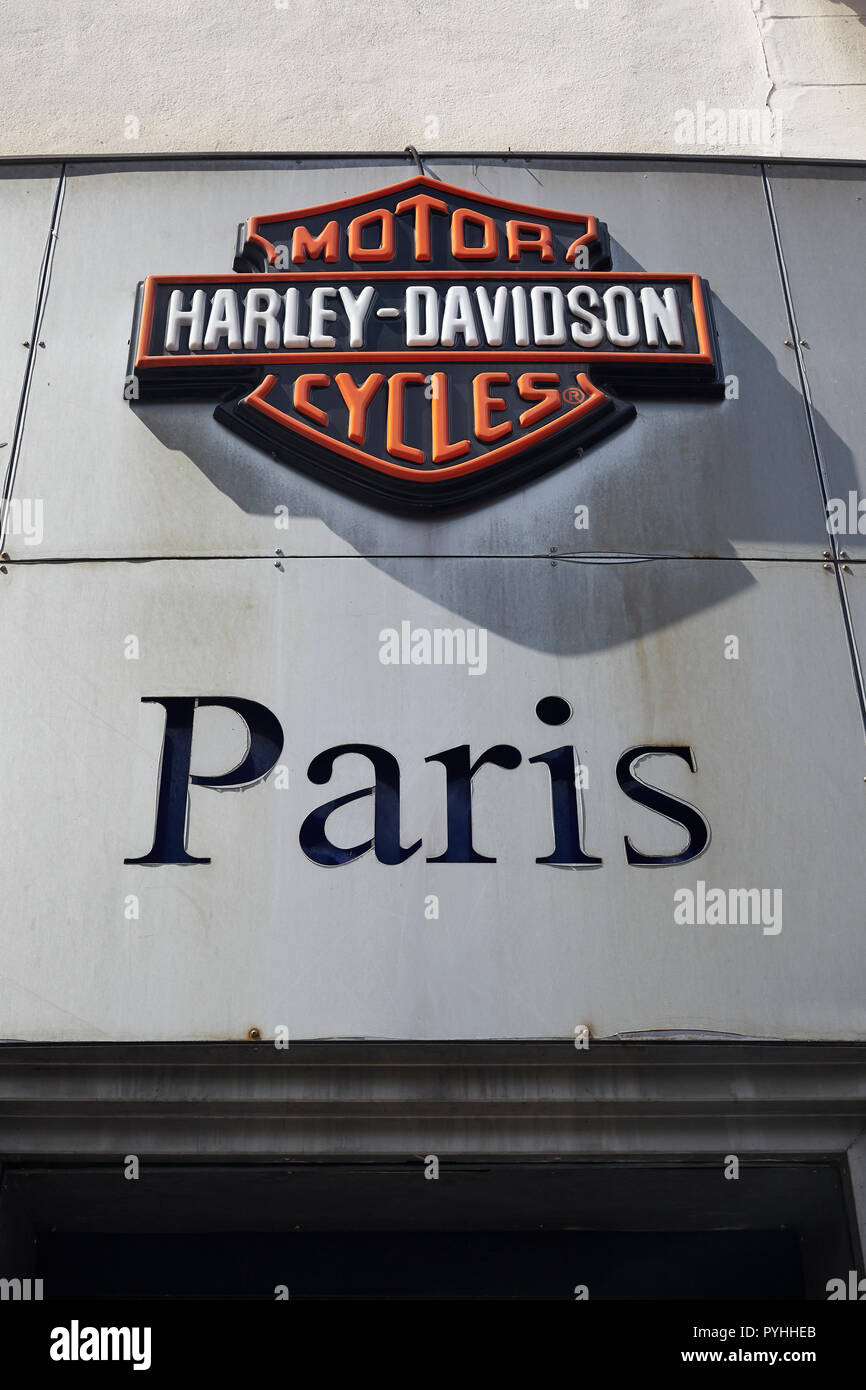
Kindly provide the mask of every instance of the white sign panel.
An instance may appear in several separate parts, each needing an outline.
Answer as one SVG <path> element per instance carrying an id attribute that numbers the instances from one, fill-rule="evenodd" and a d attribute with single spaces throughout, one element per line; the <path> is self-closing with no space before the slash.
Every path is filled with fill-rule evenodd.
<path id="1" fill-rule="evenodd" d="M 858 709 L 835 582 L 819 565 L 674 560 L 610 563 L 496 560 L 256 560 L 14 566 L 2 577 L 4 694 L 0 716 L 5 772 L 3 1036 L 32 1039 L 210 1039 L 248 1036 L 422 1038 L 568 1037 L 584 1024 L 597 1036 L 647 1030 L 700 1030 L 773 1038 L 864 1037 L 862 891 L 848 851 L 866 832 Z"/>

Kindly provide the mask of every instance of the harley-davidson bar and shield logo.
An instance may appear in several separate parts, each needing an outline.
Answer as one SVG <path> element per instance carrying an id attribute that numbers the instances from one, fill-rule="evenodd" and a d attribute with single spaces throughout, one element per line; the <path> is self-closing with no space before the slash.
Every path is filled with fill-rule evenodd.
<path id="1" fill-rule="evenodd" d="M 291 465 L 374 500 L 408 508 L 434 510 L 476 499 L 578 457 L 584 447 L 632 419 L 636 410 L 617 395 L 720 395 L 723 382 L 707 286 L 697 274 L 612 271 L 607 230 L 595 217 L 521 206 L 418 176 L 370 194 L 291 212 L 254 217 L 241 227 L 233 274 L 151 276 L 140 286 L 130 365 L 140 399 L 218 395 L 217 419 Z"/>

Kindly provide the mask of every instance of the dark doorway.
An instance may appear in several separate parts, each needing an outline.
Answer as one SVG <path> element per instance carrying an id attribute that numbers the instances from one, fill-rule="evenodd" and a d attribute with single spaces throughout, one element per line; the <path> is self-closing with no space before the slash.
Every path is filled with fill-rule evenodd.
<path id="1" fill-rule="evenodd" d="M 437 1177 L 428 1180 L 423 1157 L 379 1160 L 235 1163 L 142 1159 L 139 1176 L 128 1181 L 119 1162 L 8 1165 L 0 1191 L 0 1249 L 5 1267 L 17 1275 L 43 1278 L 45 1299 L 274 1299 L 282 1285 L 291 1299 L 575 1299 L 577 1286 L 586 1286 L 589 1300 L 824 1300 L 827 1281 L 858 1267 L 845 1175 L 837 1160 L 744 1158 L 735 1179 L 726 1179 L 724 1162 L 706 1160 L 442 1159 Z"/>
<path id="2" fill-rule="evenodd" d="M 375 1232 L 145 1236 L 44 1234 L 39 1240 L 38 1271 L 53 1299 L 229 1299 L 274 1300 L 278 1291 L 294 1300 L 572 1300 L 582 1285 L 592 1299 L 690 1299 L 797 1300 L 805 1297 L 798 1234 L 790 1230 L 764 1231 L 644 1232 Z"/>

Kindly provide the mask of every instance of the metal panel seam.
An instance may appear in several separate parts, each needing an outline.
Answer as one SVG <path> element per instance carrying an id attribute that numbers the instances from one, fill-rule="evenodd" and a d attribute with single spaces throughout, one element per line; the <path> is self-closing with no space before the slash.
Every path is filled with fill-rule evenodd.
<path id="1" fill-rule="evenodd" d="M 826 517 L 828 513 L 829 481 L 815 425 L 812 401 L 793 300 L 771 188 L 765 165 L 762 161 L 761 174 L 792 340 L 806 419 Z M 834 571 L 864 731 L 866 739 L 866 686 L 847 595 L 840 567 L 840 559 L 835 535 L 828 530 L 828 541 L 832 554 Z"/>
<path id="2" fill-rule="evenodd" d="M 35 367 L 36 355 L 47 299 L 66 182 L 66 164 L 62 163 L 60 169 L 58 184 L 48 234 L 38 277 L 35 309 L 24 376 L 22 383 L 12 441 L 0 505 L 0 554 L 5 548 L 9 510 L 20 451 L 31 385 Z"/>

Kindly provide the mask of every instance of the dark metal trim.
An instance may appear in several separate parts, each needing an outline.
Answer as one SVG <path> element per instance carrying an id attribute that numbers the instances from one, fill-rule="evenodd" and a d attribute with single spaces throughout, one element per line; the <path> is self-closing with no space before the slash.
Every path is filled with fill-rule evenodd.
<path id="1" fill-rule="evenodd" d="M 0 167 L 82 165 L 191 163 L 278 162 L 309 163 L 330 163 L 338 167 L 368 162 L 406 164 L 406 147 L 401 151 L 217 151 L 130 153 L 68 154 L 0 156 Z M 418 151 L 420 159 L 428 161 L 500 161 L 507 165 L 531 162 L 582 161 L 636 163 L 673 163 L 686 165 L 729 164 L 793 168 L 799 166 L 831 169 L 837 167 L 866 170 L 866 161 L 859 159 L 831 159 L 796 156 L 768 156 L 756 152 L 749 155 L 714 155 L 691 153 L 660 153 L 536 151 L 435 151 Z"/>

